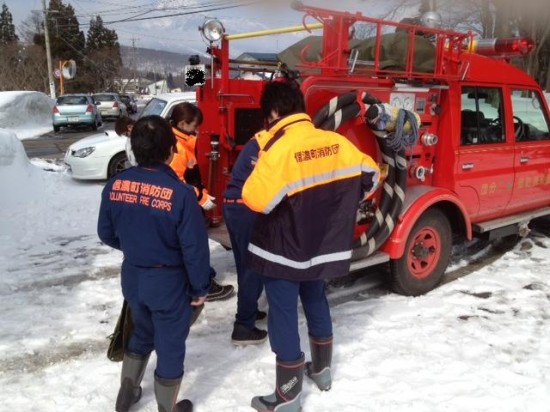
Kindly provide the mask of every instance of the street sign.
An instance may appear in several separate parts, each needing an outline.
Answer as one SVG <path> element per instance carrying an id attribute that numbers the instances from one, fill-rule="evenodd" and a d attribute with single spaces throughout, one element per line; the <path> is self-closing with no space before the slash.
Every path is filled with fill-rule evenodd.
<path id="1" fill-rule="evenodd" d="M 54 72 L 54 77 L 58 79 L 61 77 L 61 70 L 57 69 L 55 69 Z"/>

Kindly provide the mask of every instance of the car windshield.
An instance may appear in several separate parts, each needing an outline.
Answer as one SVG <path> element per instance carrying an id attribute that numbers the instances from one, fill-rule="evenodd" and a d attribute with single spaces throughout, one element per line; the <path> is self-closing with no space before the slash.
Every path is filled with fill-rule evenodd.
<path id="1" fill-rule="evenodd" d="M 110 94 L 97 94 L 93 96 L 96 101 L 115 101 L 116 99 L 114 95 Z"/>
<path id="2" fill-rule="evenodd" d="M 141 117 L 147 116 L 150 115 L 160 115 L 167 104 L 167 101 L 156 98 L 153 98 L 145 107 L 140 116 Z"/>
<path id="3" fill-rule="evenodd" d="M 89 102 L 86 96 L 62 96 L 57 99 L 57 104 L 60 105 L 87 105 Z"/>

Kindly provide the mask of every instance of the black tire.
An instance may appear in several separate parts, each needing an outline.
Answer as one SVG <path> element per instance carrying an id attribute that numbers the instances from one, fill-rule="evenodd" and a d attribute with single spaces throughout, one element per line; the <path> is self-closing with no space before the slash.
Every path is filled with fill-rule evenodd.
<path id="1" fill-rule="evenodd" d="M 125 152 L 122 152 L 117 154 L 113 157 L 109 163 L 108 168 L 108 178 L 112 177 L 123 170 L 126 169 L 127 161 L 127 157 Z"/>
<path id="2" fill-rule="evenodd" d="M 402 258 L 390 260 L 391 285 L 393 290 L 397 293 L 409 296 L 417 296 L 428 292 L 439 284 L 446 269 L 449 261 L 452 245 L 452 233 L 449 221 L 445 214 L 437 209 L 429 209 L 418 220 L 411 231 L 406 242 L 405 251 Z"/>
<path id="3" fill-rule="evenodd" d="M 97 123 L 96 122 L 95 120 L 91 127 L 93 131 L 97 131 L 98 127 Z"/>
<path id="4" fill-rule="evenodd" d="M 60 131 L 60 126 L 55 126 L 54 124 L 53 129 L 55 133 L 56 133 Z"/>

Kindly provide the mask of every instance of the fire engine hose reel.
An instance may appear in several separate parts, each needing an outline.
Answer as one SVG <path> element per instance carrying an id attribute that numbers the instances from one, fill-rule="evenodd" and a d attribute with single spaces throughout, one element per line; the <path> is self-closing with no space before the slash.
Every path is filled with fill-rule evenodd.
<path id="1" fill-rule="evenodd" d="M 415 145 L 418 138 L 418 131 L 419 119 L 417 114 L 382 104 L 378 99 L 364 92 L 350 92 L 333 98 L 319 110 L 313 119 L 314 124 L 322 129 L 335 131 L 345 122 L 356 117 L 364 112 L 367 104 L 365 122 L 375 135 L 382 154 L 383 161 L 388 167 L 388 174 L 383 184 L 383 191 L 379 206 L 375 210 L 374 217 L 367 231 L 363 233 L 353 246 L 361 249 L 357 251 L 362 255 L 368 256 L 378 249 L 389 237 L 394 228 L 397 217 L 402 210 L 405 194 L 407 175 L 407 162 L 405 156 L 405 147 Z M 358 253 L 354 252 L 354 257 L 359 258 Z"/>

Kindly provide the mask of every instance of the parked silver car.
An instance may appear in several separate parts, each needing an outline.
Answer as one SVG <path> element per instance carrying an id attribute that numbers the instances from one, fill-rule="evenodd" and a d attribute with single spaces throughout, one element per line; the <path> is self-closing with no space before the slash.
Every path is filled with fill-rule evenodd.
<path id="1" fill-rule="evenodd" d="M 117 93 L 99 93 L 93 95 L 93 98 L 96 103 L 99 110 L 103 118 L 117 118 L 128 115 L 127 107 L 123 102 L 119 94 Z"/>
<path id="2" fill-rule="evenodd" d="M 57 99 L 52 111 L 52 120 L 54 131 L 57 132 L 63 127 L 87 126 L 95 130 L 102 124 L 102 119 L 101 114 L 96 106 L 92 96 L 84 94 L 66 94 L 57 98 Z"/>

